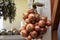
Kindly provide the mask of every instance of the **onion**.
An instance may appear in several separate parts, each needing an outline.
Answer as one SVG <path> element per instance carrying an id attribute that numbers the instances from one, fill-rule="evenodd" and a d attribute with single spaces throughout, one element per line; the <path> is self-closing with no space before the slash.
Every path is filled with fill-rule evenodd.
<path id="1" fill-rule="evenodd" d="M 32 31 L 31 33 L 30 31 L 30 34 L 32 38 L 36 38 L 38 34 L 36 31 Z"/>
<path id="2" fill-rule="evenodd" d="M 37 24 L 39 23 L 35 23 L 35 26 L 39 25 Z"/>
<path id="3" fill-rule="evenodd" d="M 35 15 L 33 14 L 29 14 L 28 18 L 30 21 L 30 23 L 34 24 L 36 22 L 35 19 Z"/>
<path id="4" fill-rule="evenodd" d="M 47 20 L 47 25 L 50 26 L 52 24 L 50 20 Z"/>
<path id="5" fill-rule="evenodd" d="M 35 15 L 34 14 L 30 14 L 29 13 L 28 18 L 30 21 L 35 20 Z"/>
<path id="6" fill-rule="evenodd" d="M 37 23 L 40 19 L 40 14 L 35 14 L 36 21 Z"/>
<path id="7" fill-rule="evenodd" d="M 22 27 L 21 26 L 19 30 L 21 33 L 21 30 L 24 30 L 26 28 L 24 24 Z"/>
<path id="8" fill-rule="evenodd" d="M 45 26 L 46 29 L 50 28 L 48 27 L 50 26 Z"/>
<path id="9" fill-rule="evenodd" d="M 47 30 L 46 28 L 40 28 L 40 34 L 44 34 Z"/>
<path id="10" fill-rule="evenodd" d="M 40 18 L 40 14 L 36 13 L 35 16 L 36 18 Z"/>
<path id="11" fill-rule="evenodd" d="M 25 29 L 28 23 L 26 23 L 22 26 L 25 26 Z"/>
<path id="12" fill-rule="evenodd" d="M 45 20 L 43 21 L 47 22 L 47 17 L 41 17 L 41 20 Z"/>
<path id="13" fill-rule="evenodd" d="M 24 37 L 27 37 L 28 35 L 28 34 L 26 30 L 21 30 L 20 34 Z"/>
<path id="14" fill-rule="evenodd" d="M 31 40 L 33 38 L 29 35 L 28 34 L 27 40 Z"/>
<path id="15" fill-rule="evenodd" d="M 24 13 L 23 16 L 24 21 L 26 19 L 27 19 L 29 14 L 28 13 Z"/>
<path id="16" fill-rule="evenodd" d="M 33 24 L 29 24 L 26 26 L 26 30 L 30 32 L 34 30 L 34 25 Z"/>
<path id="17" fill-rule="evenodd" d="M 31 20 L 30 22 L 31 24 L 35 24 L 37 22 L 35 20 Z"/>
<path id="18" fill-rule="evenodd" d="M 40 27 L 44 27 L 45 26 L 45 22 L 42 20 L 40 20 L 38 24 L 39 24 Z"/>
<path id="19" fill-rule="evenodd" d="M 35 26 L 35 30 L 38 31 L 40 30 L 40 28 L 37 24 L 37 26 Z"/>
<path id="20" fill-rule="evenodd" d="M 25 21 L 26 23 L 30 23 L 29 19 L 25 19 Z"/>
<path id="21" fill-rule="evenodd" d="M 28 9 L 28 11 L 26 12 L 30 13 L 34 13 L 34 9 Z"/>

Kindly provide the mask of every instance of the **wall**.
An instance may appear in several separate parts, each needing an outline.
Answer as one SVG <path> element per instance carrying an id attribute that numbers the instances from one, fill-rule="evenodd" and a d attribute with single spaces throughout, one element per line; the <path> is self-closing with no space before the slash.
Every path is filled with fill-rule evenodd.
<path id="1" fill-rule="evenodd" d="M 5 21 L 3 23 L 5 29 L 10 29 L 14 27 L 19 28 L 20 23 L 22 19 L 22 14 L 26 12 L 28 8 L 27 4 L 27 0 L 14 0 L 14 1 L 16 5 L 16 15 L 15 19 L 13 23 L 9 23 L 9 21 L 8 19 Z"/>

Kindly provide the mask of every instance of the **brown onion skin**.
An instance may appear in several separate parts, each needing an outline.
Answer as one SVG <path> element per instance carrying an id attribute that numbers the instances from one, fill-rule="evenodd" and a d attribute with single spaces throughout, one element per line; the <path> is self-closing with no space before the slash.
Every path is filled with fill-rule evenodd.
<path id="1" fill-rule="evenodd" d="M 50 26 L 52 24 L 50 20 L 47 20 L 47 26 Z"/>
<path id="2" fill-rule="evenodd" d="M 37 19 L 35 19 L 37 23 L 40 19 L 40 14 L 37 14 L 36 12 L 35 17 Z"/>
<path id="3" fill-rule="evenodd" d="M 30 14 L 29 13 L 28 18 L 30 21 L 35 20 L 35 15 L 34 14 Z"/>
<path id="4" fill-rule="evenodd" d="M 29 24 L 30 22 L 30 20 L 29 19 L 25 19 L 25 22 Z"/>
<path id="5" fill-rule="evenodd" d="M 41 28 L 37 25 L 36 27 L 35 25 L 35 31 L 39 31 L 40 29 Z"/>
<path id="6" fill-rule="evenodd" d="M 41 17 L 40 16 L 40 14 L 36 13 L 35 16 L 37 18 Z"/>
<path id="7" fill-rule="evenodd" d="M 19 31 L 21 32 L 22 29 L 23 31 L 26 27 L 23 25 L 24 26 L 20 27 Z"/>
<path id="8" fill-rule="evenodd" d="M 45 28 L 40 28 L 40 33 L 43 34 L 48 30 Z"/>
<path id="9" fill-rule="evenodd" d="M 37 22 L 34 20 L 30 20 L 31 25 L 32 24 L 35 24 Z"/>
<path id="10" fill-rule="evenodd" d="M 34 9 L 28 9 L 27 13 L 28 11 L 29 15 L 30 13 L 34 13 Z"/>
<path id="11" fill-rule="evenodd" d="M 45 22 L 42 20 L 40 20 L 38 24 L 39 24 L 40 27 L 44 27 L 45 26 Z"/>
<path id="12" fill-rule="evenodd" d="M 26 12 L 27 13 L 23 13 L 23 18 L 24 20 L 27 19 L 29 14 Z"/>
<path id="13" fill-rule="evenodd" d="M 41 20 L 45 20 L 43 21 L 47 22 L 47 17 L 41 17 Z"/>
<path id="14" fill-rule="evenodd" d="M 30 31 L 30 34 L 32 38 L 36 38 L 38 34 L 36 31 L 32 31 L 31 33 Z"/>
<path id="15" fill-rule="evenodd" d="M 46 29 L 50 28 L 48 27 L 50 26 L 45 26 Z"/>
<path id="16" fill-rule="evenodd" d="M 33 38 L 29 35 L 28 34 L 27 40 L 31 40 Z"/>
<path id="17" fill-rule="evenodd" d="M 26 23 L 25 24 L 24 23 L 25 29 L 28 23 Z"/>
<path id="18" fill-rule="evenodd" d="M 27 37 L 28 35 L 28 34 L 26 30 L 21 30 L 20 34 L 24 37 Z"/>
<path id="19" fill-rule="evenodd" d="M 39 23 L 35 23 L 35 26 L 39 25 L 37 24 Z"/>
<path id="20" fill-rule="evenodd" d="M 26 26 L 26 30 L 29 32 L 33 31 L 34 29 L 34 25 L 33 24 L 29 24 Z"/>
<path id="21" fill-rule="evenodd" d="M 30 23 L 35 24 L 36 20 L 35 22 L 35 15 L 33 14 L 29 14 L 28 18 L 30 22 Z"/>

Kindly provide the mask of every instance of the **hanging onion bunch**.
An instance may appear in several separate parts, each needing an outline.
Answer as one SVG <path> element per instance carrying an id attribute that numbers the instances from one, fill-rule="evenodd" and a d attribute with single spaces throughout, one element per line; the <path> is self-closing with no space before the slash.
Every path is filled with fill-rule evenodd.
<path id="1" fill-rule="evenodd" d="M 20 34 L 24 37 L 26 37 L 27 40 L 36 39 L 37 38 L 41 38 L 41 40 L 43 36 L 47 31 L 49 27 L 50 25 L 51 27 L 52 22 L 51 24 L 51 20 L 48 20 L 47 17 L 43 16 L 44 17 L 40 17 L 40 14 L 34 12 L 34 9 L 30 9 L 25 13 L 23 15 L 23 20 L 24 20 L 26 24 L 24 24 L 25 26 L 20 27 L 19 32 L 20 30 Z"/>
<path id="2" fill-rule="evenodd" d="M 4 20 L 7 20 L 8 17 L 11 24 L 13 20 L 14 22 L 16 11 L 16 9 L 15 4 L 13 0 L 3 0 L 3 9 L 2 7 L 3 12 L 3 16 Z"/>

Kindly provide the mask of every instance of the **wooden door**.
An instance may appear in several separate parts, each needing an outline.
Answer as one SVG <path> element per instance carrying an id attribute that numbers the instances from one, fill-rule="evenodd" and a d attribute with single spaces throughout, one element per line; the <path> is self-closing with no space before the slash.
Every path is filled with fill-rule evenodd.
<path id="1" fill-rule="evenodd" d="M 58 26 L 58 23 L 59 23 L 59 10 L 58 10 L 59 8 L 58 7 L 59 7 L 59 3 L 58 0 L 53 1 L 54 4 L 52 4 L 52 2 L 51 2 L 51 18 L 52 18 L 53 28 L 52 28 L 53 30 L 57 30 L 58 28 L 57 26 Z M 52 6 L 53 5 L 53 6 Z"/>
<path id="2" fill-rule="evenodd" d="M 53 8 L 55 0 L 51 0 L 51 14 L 53 12 Z"/>
<path id="3" fill-rule="evenodd" d="M 59 3 L 60 5 L 60 0 L 51 0 L 51 13 L 52 17 L 51 15 L 53 25 L 52 26 L 52 40 L 58 40 L 58 34 L 57 33 L 59 21 L 60 17 L 59 19 L 60 15 L 60 7 Z"/>

